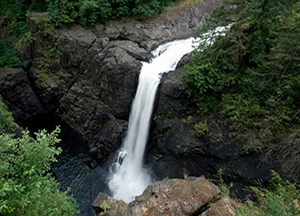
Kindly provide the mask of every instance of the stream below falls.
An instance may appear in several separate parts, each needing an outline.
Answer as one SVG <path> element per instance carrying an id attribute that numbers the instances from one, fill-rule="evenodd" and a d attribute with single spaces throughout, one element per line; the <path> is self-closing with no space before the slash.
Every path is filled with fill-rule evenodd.
<path id="1" fill-rule="evenodd" d="M 61 125 L 61 132 L 59 136 L 61 142 L 57 145 L 63 149 L 61 154 L 56 157 L 58 161 L 51 166 L 56 176 L 60 183 L 59 189 L 62 191 L 66 191 L 69 186 L 71 189 L 71 193 L 78 203 L 80 211 L 80 216 L 91 216 L 95 214 L 91 205 L 99 193 L 99 192 L 110 193 L 106 183 L 108 171 L 105 166 L 98 166 L 93 170 L 88 167 L 84 162 L 85 159 L 91 159 L 88 153 L 88 143 L 83 139 L 79 133 L 74 130 L 54 114 L 43 114 L 34 117 L 21 126 L 28 129 L 33 137 L 34 133 L 41 129 L 45 129 L 50 133 L 57 125 Z"/>

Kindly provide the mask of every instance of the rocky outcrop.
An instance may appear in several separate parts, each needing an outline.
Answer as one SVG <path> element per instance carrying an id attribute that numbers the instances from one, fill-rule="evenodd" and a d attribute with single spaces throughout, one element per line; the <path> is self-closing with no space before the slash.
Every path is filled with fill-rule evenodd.
<path id="1" fill-rule="evenodd" d="M 180 216 L 195 215 L 201 215 L 205 216 L 211 215 L 228 216 L 235 215 L 234 212 L 237 205 L 227 197 L 224 197 L 220 199 L 216 197 L 220 192 L 219 188 L 203 177 L 196 178 L 194 177 L 189 177 L 185 180 L 181 179 L 172 179 L 155 182 L 154 184 L 147 187 L 142 195 L 136 197 L 135 200 L 127 204 L 120 200 L 116 200 L 104 193 L 100 193 L 92 205 L 97 215 L 102 215 L 104 214 L 110 216 L 139 216 L 143 215 L 147 216 L 154 215 L 152 216 L 161 215 L 176 215 Z"/>
<path id="2" fill-rule="evenodd" d="M 104 163 L 109 156 L 110 156 L 111 152 L 113 152 L 119 147 L 122 142 L 123 134 L 126 132 L 127 128 L 127 121 L 115 119 L 114 117 L 111 117 L 107 123 L 103 125 L 103 126 L 94 137 L 94 139 L 89 148 L 89 154 L 100 164 Z"/>
<path id="3" fill-rule="evenodd" d="M 240 206 L 241 205 L 231 200 L 228 196 L 225 196 L 220 199 L 216 201 L 217 202 L 211 204 L 209 208 L 201 214 L 199 215 L 202 216 L 212 216 L 216 215 L 221 216 L 230 216 L 235 215 L 235 210 L 239 208 Z"/>
<path id="4" fill-rule="evenodd" d="M 0 92 L 2 97 L 4 101 L 8 107 L 8 109 L 12 111 L 14 119 L 18 119 L 21 122 L 26 120 L 39 113 L 43 112 L 43 109 L 35 94 L 32 89 L 28 78 L 26 74 L 22 68 L 16 68 L 12 69 L 7 68 L 3 69 L 0 69 Z"/>
<path id="5" fill-rule="evenodd" d="M 59 29 L 54 29 L 48 25 L 43 25 L 33 21 L 29 23 L 29 28 L 33 34 L 34 39 L 23 48 L 21 57 L 26 66 L 33 91 L 30 89 L 29 80 L 21 69 L 1 72 L 1 94 L 13 113 L 16 120 L 21 121 L 46 110 L 54 111 L 60 118 L 82 134 L 85 139 L 89 141 L 89 154 L 100 163 L 104 163 L 111 153 L 121 145 L 127 125 L 131 103 L 134 97 L 138 81 L 139 72 L 142 66 L 141 61 L 149 61 L 152 49 L 165 42 L 177 39 L 193 36 L 199 27 L 203 26 L 204 19 L 222 0 L 216 0 L 208 2 L 200 1 L 194 4 L 183 3 L 176 7 L 169 8 L 162 14 L 145 19 L 125 21 L 127 20 L 112 21 L 109 26 L 98 26 L 88 29 L 75 25 L 66 26 Z M 233 132 L 224 123 L 221 115 L 214 115 L 202 116 L 196 113 L 193 98 L 189 98 L 181 88 L 181 73 L 185 72 L 183 65 L 189 60 L 187 55 L 179 63 L 175 72 L 163 75 L 157 96 L 148 148 L 147 161 L 155 164 L 160 177 L 180 177 L 182 173 L 182 167 L 188 169 L 194 176 L 213 174 L 222 168 L 224 179 L 237 181 L 246 184 L 252 184 L 255 179 L 268 179 L 270 166 L 266 163 L 259 160 L 259 156 L 253 152 L 247 155 L 243 148 L 250 143 L 241 139 L 237 140 L 232 136 Z"/>
<path id="6" fill-rule="evenodd" d="M 122 31 L 120 31 L 119 37 L 138 43 L 142 47 L 149 51 L 153 49 L 164 42 L 191 37 L 197 32 L 194 31 L 203 26 L 205 21 L 205 17 L 209 15 L 214 8 L 220 5 L 221 1 L 217 0 L 214 0 L 209 2 L 199 1 L 196 3 L 183 3 L 176 7 L 171 7 L 169 8 L 159 16 L 154 16 L 137 23 L 130 23 L 125 25 L 121 27 Z"/>
<path id="7" fill-rule="evenodd" d="M 137 87 L 139 72 L 142 66 L 141 61 L 149 61 L 152 49 L 165 42 L 190 37 L 194 35 L 199 27 L 203 25 L 205 16 L 209 15 L 214 7 L 220 4 L 222 0 L 215 0 L 208 3 L 201 1 L 194 4 L 190 3 L 182 3 L 175 7 L 169 8 L 161 14 L 144 19 L 138 19 L 127 21 L 125 19 L 111 22 L 108 26 L 98 25 L 91 29 L 86 29 L 76 25 L 68 25 L 55 30 L 48 24 L 44 25 L 35 21 L 35 13 L 28 27 L 32 34 L 32 38 L 21 50 L 21 57 L 26 66 L 34 91 L 38 94 L 40 103 L 45 110 L 55 111 L 58 116 L 83 135 L 85 139 L 90 140 L 90 153 L 100 162 L 105 161 L 109 154 L 120 145 L 127 123 L 131 104 Z"/>
<path id="8" fill-rule="evenodd" d="M 125 19 L 111 22 L 108 26 L 99 25 L 91 29 L 86 29 L 76 25 L 70 25 L 57 29 L 32 21 L 29 25 L 33 38 L 22 50 L 21 57 L 24 63 L 27 74 L 21 69 L 0 69 L 0 89 L 3 99 L 18 122 L 24 121 L 32 116 L 45 111 L 54 111 L 60 118 L 82 134 L 85 139 L 89 141 L 89 154 L 99 163 L 105 162 L 109 155 L 121 145 L 124 134 L 127 128 L 130 106 L 135 94 L 140 70 L 142 66 L 141 61 L 149 61 L 153 49 L 163 43 L 177 39 L 187 38 L 196 34 L 197 29 L 203 25 L 204 19 L 216 6 L 220 4 L 222 0 L 200 1 L 194 4 L 184 3 L 176 7 L 169 8 L 160 15 L 144 19 L 126 21 Z M 216 174 L 219 169 L 223 169 L 223 176 L 224 180 L 240 182 L 247 185 L 253 184 L 256 179 L 268 180 L 271 176 L 269 170 L 273 167 L 260 159 L 261 155 L 254 152 L 246 153 L 244 149 L 249 143 L 242 139 L 235 139 L 234 132 L 225 125 L 222 116 L 213 114 L 205 116 L 199 115 L 195 109 L 193 98 L 189 98 L 181 88 L 183 66 L 188 60 L 187 55 L 179 64 L 175 72 L 163 75 L 157 97 L 147 151 L 147 162 L 152 163 L 156 174 L 160 177 L 182 177 L 182 168 L 187 169 L 189 173 L 196 176 Z M 166 211 L 172 211 L 173 206 L 185 206 L 180 201 L 168 200 L 164 195 L 156 197 L 148 191 L 156 190 L 150 186 L 145 193 L 130 205 L 125 204 L 120 201 L 114 201 L 113 208 L 130 215 L 130 206 L 137 212 L 144 211 L 150 216 L 152 210 L 159 215 L 163 213 L 156 203 L 148 207 L 147 200 L 155 200 L 159 203 L 167 200 L 172 206 L 166 205 Z M 199 203 L 193 202 L 188 203 L 194 208 L 178 208 L 178 215 L 192 214 L 193 211 L 203 210 L 202 215 L 219 214 L 221 206 L 230 206 L 229 199 L 222 198 L 206 210 L 201 207 Z M 174 180 L 170 184 L 185 186 Z M 96 165 L 87 160 L 86 163 L 92 167 Z M 189 185 L 195 180 L 183 181 Z M 105 199 L 110 200 L 108 196 L 101 194 Z M 143 207 L 137 207 L 141 202 Z"/>
<path id="9" fill-rule="evenodd" d="M 222 168 L 222 175 L 225 180 L 237 182 L 246 185 L 253 185 L 257 179 L 268 181 L 272 177 L 270 170 L 276 168 L 263 159 L 263 154 L 256 152 L 246 152 L 244 146 L 252 145 L 248 141 L 235 136 L 236 132 L 224 123 L 222 116 L 214 114 L 206 115 L 201 115 L 197 113 L 195 103 L 193 98 L 189 98 L 181 88 L 182 79 L 180 73 L 184 73 L 185 69 L 180 64 L 176 71 L 163 75 L 162 81 L 160 85 L 152 125 L 148 149 L 148 161 L 155 164 L 158 170 L 164 170 L 164 172 L 157 172 L 161 178 L 167 177 L 181 177 L 183 172 L 182 168 L 186 169 L 194 176 L 204 175 L 208 177 L 218 172 Z M 200 126 L 197 129 L 196 125 Z"/>

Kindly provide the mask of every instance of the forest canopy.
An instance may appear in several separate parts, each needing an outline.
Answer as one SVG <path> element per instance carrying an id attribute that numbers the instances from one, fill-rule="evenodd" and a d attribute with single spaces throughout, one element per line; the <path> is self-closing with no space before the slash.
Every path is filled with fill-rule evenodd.
<path id="1" fill-rule="evenodd" d="M 276 141 L 286 134 L 290 133 L 300 125 L 300 75 L 299 71 L 300 63 L 299 53 L 300 43 L 299 37 L 300 31 L 300 2 L 293 0 L 253 0 L 249 1 L 239 0 L 225 0 L 223 6 L 215 10 L 206 20 L 206 24 L 199 32 L 197 39 L 202 41 L 193 53 L 189 63 L 183 76 L 184 81 L 182 86 L 195 100 L 198 105 L 198 113 L 207 114 L 213 111 L 221 113 L 224 117 L 237 131 L 236 136 L 244 137 L 259 138 L 262 142 L 271 137 Z M 208 31 L 213 31 L 218 27 L 225 27 L 231 24 L 230 29 L 222 36 L 215 34 L 202 34 Z"/>
<path id="2" fill-rule="evenodd" d="M 85 27 L 90 27 L 99 24 L 106 25 L 109 21 L 125 17 L 139 17 L 144 18 L 163 11 L 168 6 L 175 4 L 175 0 L 102 0 L 19 0 L 5 0 L 0 3 L 0 68 L 9 67 L 21 67 L 23 66 L 18 57 L 18 44 L 22 42 L 22 38 L 27 36 L 26 21 L 31 12 L 49 12 L 49 20 L 55 28 L 67 23 L 77 23 Z"/>

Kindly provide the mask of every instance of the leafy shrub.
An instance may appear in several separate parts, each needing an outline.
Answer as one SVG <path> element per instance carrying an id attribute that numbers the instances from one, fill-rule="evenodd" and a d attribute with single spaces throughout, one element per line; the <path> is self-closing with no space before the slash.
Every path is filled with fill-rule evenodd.
<path id="1" fill-rule="evenodd" d="M 85 26 L 95 25 L 97 21 L 99 12 L 99 7 L 96 1 L 92 0 L 84 0 L 81 5 L 79 11 L 80 23 Z"/>
<path id="2" fill-rule="evenodd" d="M 129 16 L 131 14 L 130 1 L 131 0 L 110 0 L 112 11 L 112 17 L 115 18 L 121 18 L 119 17 Z"/>
<path id="3" fill-rule="evenodd" d="M 279 131 L 285 131 L 300 124 L 300 103 L 298 99 L 300 95 L 300 77 L 299 70 L 300 60 L 299 55 L 300 41 L 296 39 L 300 32 L 300 20 L 299 16 L 300 2 L 279 0 L 275 2 L 270 0 L 261 1 L 256 0 L 245 3 L 238 0 L 224 0 L 228 7 L 223 6 L 215 10 L 210 17 L 205 20 L 207 24 L 200 31 L 197 37 L 200 42 L 198 46 L 192 54 L 186 71 L 183 75 L 183 82 L 182 87 L 188 94 L 194 98 L 198 105 L 200 113 L 207 113 L 221 109 L 223 114 L 235 128 L 241 131 L 248 131 L 253 134 L 257 133 L 261 139 L 275 135 Z M 230 29 L 220 34 L 218 27 L 231 26 Z M 210 30 L 210 34 L 204 34 Z"/>
<path id="4" fill-rule="evenodd" d="M 53 25 L 56 27 L 61 26 L 61 17 L 58 9 L 51 3 L 50 2 L 48 9 L 50 11 L 50 15 L 49 18 L 51 22 L 52 20 Z"/>
<path id="5" fill-rule="evenodd" d="M 53 0 L 55 1 L 50 0 L 46 0 L 47 3 L 52 4 L 58 9 L 60 17 L 61 17 L 60 21 L 63 23 L 69 23 L 73 22 L 78 21 L 79 13 L 79 8 L 81 4 L 81 1 L 73 0 Z"/>
<path id="6" fill-rule="evenodd" d="M 15 126 L 14 120 L 12 116 L 12 113 L 7 111 L 5 104 L 2 101 L 1 95 L 0 97 L 0 133 L 10 130 L 12 130 Z"/>
<path id="7" fill-rule="evenodd" d="M 296 186 L 287 181 L 285 182 L 281 179 L 279 175 L 273 171 L 273 177 L 270 181 L 271 186 L 270 189 L 254 187 L 250 187 L 250 190 L 255 193 L 258 201 L 255 203 L 249 200 L 247 202 L 246 206 L 242 207 L 236 211 L 236 216 L 250 216 L 255 215 L 270 216 L 298 215 L 300 214 L 299 202 L 300 193 Z"/>
<path id="8" fill-rule="evenodd" d="M 9 51 L 7 47 L 1 42 L 0 43 L 0 68 L 8 68 L 19 67 L 23 67 L 23 65 L 20 59 L 16 55 Z"/>
<path id="9" fill-rule="evenodd" d="M 9 134 L 4 134 L 0 135 L 0 158 L 1 162 L 0 169 L 0 214 L 7 215 L 75 215 L 77 212 L 76 207 L 76 201 L 71 197 L 67 195 L 68 191 L 64 192 L 60 192 L 57 188 L 59 184 L 50 174 L 50 164 L 56 161 L 55 155 L 57 155 L 61 152 L 60 148 L 56 149 L 54 145 L 60 141 L 57 137 L 60 129 L 56 127 L 56 130 L 49 134 L 44 130 L 36 134 L 36 139 L 29 138 L 28 131 L 24 133 L 22 138 L 15 139 Z"/>
<path id="10" fill-rule="evenodd" d="M 197 136 L 200 137 L 203 135 L 208 131 L 208 127 L 207 122 L 200 122 L 194 125 L 194 131 Z"/>

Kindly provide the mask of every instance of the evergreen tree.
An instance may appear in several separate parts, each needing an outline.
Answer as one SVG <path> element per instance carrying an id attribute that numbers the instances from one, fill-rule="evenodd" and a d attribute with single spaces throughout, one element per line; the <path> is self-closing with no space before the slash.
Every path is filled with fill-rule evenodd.
<path id="1" fill-rule="evenodd" d="M 296 36 L 300 34 L 299 21 L 299 2 L 291 0 L 249 0 L 245 1 L 239 0 L 225 0 L 223 6 L 215 10 L 210 17 L 206 20 L 206 24 L 199 33 L 198 38 L 201 42 L 193 53 L 186 72 L 183 76 L 184 80 L 183 87 L 190 95 L 194 95 L 199 105 L 199 111 L 203 113 L 210 112 L 219 108 L 227 119 L 237 128 L 245 131 L 250 129 L 261 137 L 270 136 L 299 124 L 300 118 L 299 112 L 300 108 L 299 96 L 300 92 L 299 53 L 300 43 Z M 222 33 L 218 33 L 217 27 L 231 27 Z M 209 30 L 213 34 L 203 34 Z"/>

